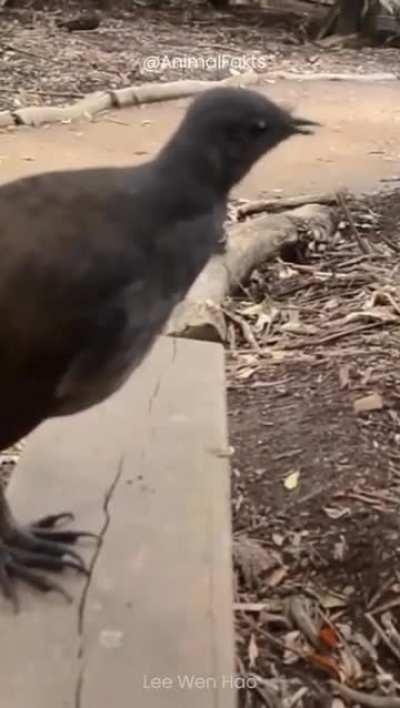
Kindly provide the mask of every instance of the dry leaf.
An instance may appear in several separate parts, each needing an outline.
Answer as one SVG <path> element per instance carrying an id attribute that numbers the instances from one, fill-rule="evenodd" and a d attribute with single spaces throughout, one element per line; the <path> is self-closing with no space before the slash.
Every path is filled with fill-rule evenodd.
<path id="1" fill-rule="evenodd" d="M 343 389 L 348 388 L 348 387 L 350 383 L 350 371 L 351 367 L 349 363 L 339 367 L 339 374 L 340 388 Z"/>
<path id="2" fill-rule="evenodd" d="M 267 585 L 270 587 L 277 587 L 284 579 L 287 575 L 288 571 L 286 567 L 280 567 L 282 568 L 278 568 L 271 573 L 267 581 Z"/>
<path id="3" fill-rule="evenodd" d="M 288 352 L 283 350 L 271 350 L 269 354 L 270 354 L 271 358 L 274 362 L 279 363 L 283 361 L 288 358 Z"/>
<path id="4" fill-rule="evenodd" d="M 254 669 L 258 656 L 259 656 L 259 652 L 257 644 L 255 639 L 254 634 L 251 634 L 250 640 L 248 648 L 249 667 Z"/>
<path id="5" fill-rule="evenodd" d="M 356 414 L 377 410 L 381 410 L 384 406 L 384 402 L 382 396 L 378 393 L 374 393 L 369 395 L 355 400 L 353 403 L 353 409 Z"/>
<path id="6" fill-rule="evenodd" d="M 343 699 L 338 698 L 334 698 L 331 704 L 331 708 L 347 708 L 342 700 Z"/>
<path id="7" fill-rule="evenodd" d="M 300 474 L 300 470 L 291 470 L 287 476 L 284 481 L 284 485 L 287 490 L 291 491 L 297 488 L 299 482 Z"/>
<path id="8" fill-rule="evenodd" d="M 346 681 L 344 682 L 354 683 L 361 679 L 363 674 L 362 668 L 358 660 L 350 650 L 348 647 L 344 646 L 340 651 L 341 667 L 343 679 Z"/>
<path id="9" fill-rule="evenodd" d="M 325 671 L 336 678 L 340 681 L 341 678 L 339 666 L 333 658 L 314 653 L 310 653 L 306 655 L 308 660 L 319 668 Z"/>
<path id="10" fill-rule="evenodd" d="M 347 603 L 345 598 L 340 596 L 333 593 L 325 592 L 327 593 L 322 593 L 318 596 L 321 606 L 325 609 L 335 609 L 345 607 Z"/>
<path id="11" fill-rule="evenodd" d="M 260 334 L 264 331 L 266 327 L 271 326 L 275 318 L 279 311 L 275 310 L 271 315 L 263 314 L 259 315 L 255 324 L 254 325 L 254 332 Z"/>
<path id="12" fill-rule="evenodd" d="M 273 533 L 272 535 L 272 539 L 276 546 L 281 547 L 283 544 L 285 539 L 282 535 L 277 533 Z"/>
<path id="13" fill-rule="evenodd" d="M 337 560 L 342 561 L 344 560 L 347 548 L 347 545 L 345 537 L 342 534 L 339 541 L 334 544 L 333 555 L 333 557 Z"/>
<path id="14" fill-rule="evenodd" d="M 294 630 L 285 634 L 285 647 L 286 647 L 283 658 L 285 664 L 289 665 L 297 662 L 304 652 L 304 648 L 303 639 L 301 634 L 298 630 Z"/>
<path id="15" fill-rule="evenodd" d="M 284 612 L 286 606 L 285 601 L 281 598 L 272 598 L 265 601 L 265 608 L 267 612 L 271 613 L 280 614 Z"/>
<path id="16" fill-rule="evenodd" d="M 265 315 L 270 318 L 273 314 L 278 312 L 277 308 L 273 306 L 265 299 L 261 302 L 256 304 L 252 304 L 240 310 L 240 314 L 244 316 L 256 316 Z"/>
<path id="17" fill-rule="evenodd" d="M 261 546 L 258 542 L 243 535 L 233 541 L 233 558 L 235 567 L 239 570 L 247 588 L 257 588 L 262 578 L 263 574 L 274 569 L 277 565 L 281 565 L 281 559 L 278 551 L 272 550 L 267 550 Z"/>
<path id="18" fill-rule="evenodd" d="M 339 306 L 339 300 L 336 298 L 331 298 L 333 299 L 329 299 L 322 308 L 324 310 L 337 310 Z"/>
<path id="19" fill-rule="evenodd" d="M 267 605 L 264 603 L 234 603 L 233 607 L 234 611 L 240 611 L 257 613 L 267 608 Z"/>
<path id="20" fill-rule="evenodd" d="M 304 335 L 308 334 L 312 335 L 313 334 L 317 334 L 319 331 L 317 327 L 311 324 L 307 324 L 300 322 L 293 322 L 289 321 L 281 326 L 281 331 L 297 334 L 304 334 Z"/>
<path id="21" fill-rule="evenodd" d="M 323 507 L 323 511 L 327 514 L 328 517 L 334 520 L 337 520 L 341 518 L 350 514 L 350 508 L 342 507 Z"/>
<path id="22" fill-rule="evenodd" d="M 248 366 L 258 366 L 259 364 L 259 357 L 253 354 L 244 354 L 246 355 L 242 355 L 240 361 L 241 359 L 242 364 Z"/>
<path id="23" fill-rule="evenodd" d="M 339 642 L 339 638 L 337 633 L 333 627 L 327 625 L 322 627 L 319 633 L 319 639 L 328 647 L 332 649 L 336 648 Z"/>
<path id="24" fill-rule="evenodd" d="M 296 326 L 300 323 L 300 314 L 299 310 L 295 310 L 291 309 L 289 310 L 288 311 L 288 322 L 289 322 Z"/>
<path id="25" fill-rule="evenodd" d="M 236 378 L 240 380 L 246 380 L 250 378 L 257 370 L 258 367 L 244 367 L 242 368 L 237 370 L 236 374 Z"/>
<path id="26" fill-rule="evenodd" d="M 365 371 L 362 376 L 361 383 L 363 386 L 367 385 L 370 381 L 371 378 L 374 371 L 373 367 L 368 367 Z"/>

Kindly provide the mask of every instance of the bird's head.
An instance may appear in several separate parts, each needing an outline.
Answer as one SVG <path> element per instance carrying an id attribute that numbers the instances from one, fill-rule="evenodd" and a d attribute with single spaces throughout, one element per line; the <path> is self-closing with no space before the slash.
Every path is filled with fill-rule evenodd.
<path id="1" fill-rule="evenodd" d="M 319 124 L 309 120 L 296 117 L 258 92 L 242 88 L 222 87 L 205 91 L 194 99 L 173 140 L 176 147 L 179 143 L 186 152 L 188 160 L 197 161 L 198 166 L 203 165 L 204 177 L 215 178 L 224 191 L 228 191 L 236 183 L 242 179 L 260 157 L 286 139 L 296 134 L 309 134 Z"/>

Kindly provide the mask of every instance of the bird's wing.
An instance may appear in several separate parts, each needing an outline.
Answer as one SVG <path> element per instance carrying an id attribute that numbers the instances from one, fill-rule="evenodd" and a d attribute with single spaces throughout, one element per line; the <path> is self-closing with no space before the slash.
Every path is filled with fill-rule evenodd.
<path id="1" fill-rule="evenodd" d="M 92 394 L 96 400 L 104 387 L 104 397 L 110 393 L 109 386 L 113 375 L 117 383 L 124 368 L 140 360 L 177 300 L 181 297 L 206 260 L 203 240 L 213 239 L 212 218 L 207 212 L 201 217 L 168 220 L 167 215 L 154 210 L 154 200 L 143 197 L 146 173 L 136 172 L 136 180 L 127 181 L 123 170 L 94 170 L 81 173 L 62 173 L 29 178 L 0 188 L 0 374 L 0 389 L 20 398 L 20 408 L 27 396 L 39 402 L 42 412 L 47 407 L 47 415 L 57 414 L 62 407 L 59 401 L 67 401 L 65 413 L 87 405 Z M 187 255 L 176 257 L 177 243 L 186 243 Z M 105 366 L 103 383 L 92 377 Z M 115 350 L 120 360 L 109 361 Z"/>
<path id="2" fill-rule="evenodd" d="M 90 343 L 98 331 L 108 331 L 111 339 L 123 324 L 118 309 L 114 312 L 110 301 L 127 287 L 140 289 L 148 259 L 148 245 L 142 235 L 139 213 L 137 230 L 132 220 L 134 199 L 127 193 L 118 171 L 104 170 L 36 176 L 0 187 L 0 391 L 11 391 L 22 377 L 38 390 L 51 389 L 81 348 Z M 138 239 L 129 232 L 138 230 Z"/>

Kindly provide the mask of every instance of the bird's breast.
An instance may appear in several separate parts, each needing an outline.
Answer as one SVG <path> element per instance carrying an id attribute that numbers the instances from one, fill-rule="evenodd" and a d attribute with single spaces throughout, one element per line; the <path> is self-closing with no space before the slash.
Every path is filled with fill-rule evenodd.
<path id="1" fill-rule="evenodd" d="M 81 411 L 103 401 L 121 387 L 139 365 L 151 347 L 157 335 L 162 328 L 179 297 L 175 296 L 166 301 L 158 300 L 152 307 L 149 305 L 138 320 L 134 310 L 126 310 L 124 324 L 117 332 L 109 335 L 106 327 L 102 331 L 102 338 L 94 338 L 92 346 L 84 348 L 71 364 L 57 387 L 54 415 L 67 415 Z"/>

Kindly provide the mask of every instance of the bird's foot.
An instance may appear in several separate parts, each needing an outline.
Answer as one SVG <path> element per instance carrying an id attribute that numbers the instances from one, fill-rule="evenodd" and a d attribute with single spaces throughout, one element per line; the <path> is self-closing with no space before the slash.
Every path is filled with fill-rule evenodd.
<path id="1" fill-rule="evenodd" d="M 80 538 L 87 537 L 97 538 L 96 534 L 81 531 L 67 530 L 56 528 L 59 523 L 73 519 L 73 514 L 64 513 L 45 517 L 25 527 L 18 526 L 11 518 L 0 526 L 0 590 L 12 603 L 16 612 L 19 607 L 14 580 L 21 579 L 42 592 L 55 591 L 63 595 L 68 601 L 72 599 L 64 588 L 44 574 L 38 573 L 35 569 L 57 572 L 69 567 L 83 573 L 88 574 L 83 558 L 70 547 Z"/>

